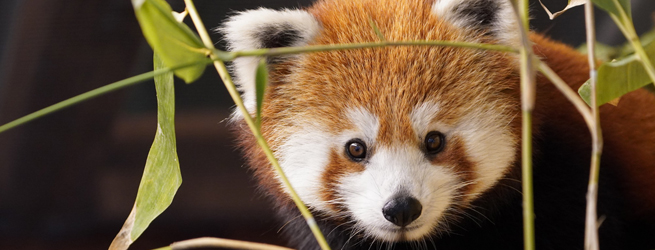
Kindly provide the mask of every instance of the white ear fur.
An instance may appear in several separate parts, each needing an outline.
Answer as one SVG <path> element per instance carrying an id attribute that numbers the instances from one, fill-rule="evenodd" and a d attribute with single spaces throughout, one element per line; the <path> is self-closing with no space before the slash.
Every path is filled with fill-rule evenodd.
<path id="1" fill-rule="evenodd" d="M 432 8 L 433 12 L 439 17 L 444 19 L 461 28 L 467 29 L 484 30 L 498 39 L 501 43 L 515 47 L 520 46 L 520 42 L 519 23 L 510 0 L 436 0 Z"/>
<path id="2" fill-rule="evenodd" d="M 223 26 L 217 29 L 223 34 L 229 51 L 246 50 L 275 47 L 298 46 L 306 45 L 320 30 L 320 24 L 309 12 L 301 10 L 292 10 L 286 9 L 278 11 L 264 8 L 240 12 L 228 19 Z M 241 57 L 233 61 L 232 70 L 235 76 L 235 82 L 239 90 L 243 93 L 242 96 L 245 105 L 249 113 L 253 114 L 255 110 L 255 74 L 257 65 L 260 58 L 256 57 Z M 232 118 L 240 118 L 242 114 L 236 109 Z"/>

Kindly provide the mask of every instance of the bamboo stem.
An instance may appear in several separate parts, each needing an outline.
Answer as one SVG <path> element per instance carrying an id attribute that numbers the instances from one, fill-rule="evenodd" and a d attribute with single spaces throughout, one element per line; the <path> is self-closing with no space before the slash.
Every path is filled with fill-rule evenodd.
<path id="1" fill-rule="evenodd" d="M 217 248 L 242 249 L 255 250 L 294 250 L 289 248 L 273 245 L 258 243 L 226 239 L 208 237 L 199 238 L 177 242 L 170 245 L 170 249 L 175 250 L 182 250 L 198 248 L 206 248 L 210 247 Z"/>
<path id="2" fill-rule="evenodd" d="M 580 96 L 549 67 L 546 63 L 539 61 L 538 70 L 553 83 L 558 89 L 574 106 L 582 116 L 591 132 L 593 126 L 595 126 L 595 122 L 591 111 L 589 107 Z"/>
<path id="3" fill-rule="evenodd" d="M 528 38 L 529 26 L 529 12 L 528 8 L 529 4 L 528 0 L 518 0 L 517 12 L 520 22 L 519 31 L 521 35 L 521 41 L 520 54 L 521 64 L 520 68 L 521 76 L 522 125 L 522 182 L 523 204 L 524 247 L 525 250 L 535 250 L 534 203 L 532 160 L 532 113 L 534 106 L 536 91 L 536 74 L 534 66 L 534 58 L 531 48 L 531 43 Z"/>
<path id="4" fill-rule="evenodd" d="M 70 98 L 52 105 L 19 118 L 1 126 L 0 127 L 0 133 L 24 124 L 49 114 L 63 109 L 79 103 L 99 96 L 131 85 L 149 80 L 156 76 L 187 67 L 194 66 L 200 64 L 206 64 L 210 61 L 205 61 L 195 62 L 170 68 L 162 69 L 144 73 L 106 85 L 95 89 Z"/>
<path id="5" fill-rule="evenodd" d="M 244 119 L 255 137 L 257 142 L 264 152 L 282 181 L 284 185 L 288 190 L 294 202 L 307 222 L 307 223 L 319 244 L 322 250 L 328 250 L 330 248 L 315 220 L 310 212 L 293 188 L 263 136 L 248 111 L 247 111 L 223 61 L 215 53 L 211 53 L 210 57 L 215 60 L 214 65 L 229 93 L 238 108 L 243 115 Z M 197 12 L 192 0 L 185 0 L 187 8 L 199 34 L 205 46 L 213 52 L 216 50 Z"/>
<path id="6" fill-rule="evenodd" d="M 265 49 L 259 49 L 244 51 L 237 51 L 229 52 L 214 49 L 214 52 L 221 61 L 230 61 L 239 57 L 256 56 L 274 56 L 312 52 L 321 52 L 337 50 L 344 50 L 381 47 L 394 46 L 446 46 L 470 48 L 476 49 L 491 50 L 505 52 L 518 53 L 519 51 L 511 47 L 502 45 L 474 43 L 451 41 L 381 41 L 377 42 L 359 43 L 346 44 L 318 45 L 299 47 L 285 47 Z"/>
<path id="7" fill-rule="evenodd" d="M 591 92 L 591 112 L 594 126 L 590 126 L 590 130 L 592 139 L 592 151 L 590 173 L 587 195 L 587 203 L 585 223 L 585 250 L 599 250 L 597 219 L 597 208 L 598 188 L 600 164 L 600 158 L 602 151 L 602 138 L 599 115 L 599 108 L 597 104 L 597 68 L 595 54 L 595 30 L 593 4 L 590 0 L 585 3 L 585 17 L 588 51 L 588 58 L 590 74 Z M 643 49 L 640 44 L 634 48 L 638 47 Z"/>

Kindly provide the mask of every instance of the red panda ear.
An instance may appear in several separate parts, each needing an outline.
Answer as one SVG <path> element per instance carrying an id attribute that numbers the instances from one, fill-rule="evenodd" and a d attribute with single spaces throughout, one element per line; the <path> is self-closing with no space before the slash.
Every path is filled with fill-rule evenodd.
<path id="1" fill-rule="evenodd" d="M 261 7 L 260 9 L 240 12 L 228 19 L 223 26 L 217 29 L 223 34 L 226 41 L 227 41 L 229 50 L 244 50 L 264 48 L 295 46 L 301 46 L 307 44 L 312 37 L 319 31 L 320 27 L 317 20 L 307 11 L 286 9 L 278 11 Z"/>
<path id="2" fill-rule="evenodd" d="M 432 8 L 433 12 L 436 15 L 463 29 L 472 29 L 496 37 L 501 43 L 512 46 L 518 46 L 520 43 L 520 36 L 517 16 L 510 0 L 436 0 Z"/>
<path id="3" fill-rule="evenodd" d="M 293 46 L 302 46 L 308 44 L 311 40 L 320 30 L 320 24 L 309 12 L 301 10 L 291 10 L 287 9 L 278 11 L 264 8 L 240 12 L 230 18 L 217 30 L 222 33 L 230 51 Z M 255 106 L 255 72 L 260 58 L 252 57 L 242 57 L 233 61 L 232 68 L 235 78 L 235 82 L 242 93 L 242 97 L 247 108 L 252 114 Z M 275 62 L 282 60 L 290 57 L 276 57 Z"/>

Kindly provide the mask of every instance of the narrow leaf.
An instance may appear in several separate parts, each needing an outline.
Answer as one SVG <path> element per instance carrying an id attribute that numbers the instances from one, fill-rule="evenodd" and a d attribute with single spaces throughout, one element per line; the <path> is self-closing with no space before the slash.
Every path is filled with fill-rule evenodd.
<path id="1" fill-rule="evenodd" d="M 260 60 L 259 64 L 256 71 L 256 102 L 257 106 L 256 113 L 256 118 L 255 120 L 258 127 L 260 127 L 261 123 L 261 112 L 263 101 L 265 91 L 268 81 L 268 71 L 266 62 L 266 58 Z"/>
<path id="2" fill-rule="evenodd" d="M 616 60 L 611 62 L 605 63 L 599 67 L 598 72 L 597 101 L 599 105 L 609 102 L 639 88 L 640 88 L 652 82 L 649 76 L 638 59 L 635 55 L 631 55 L 620 60 Z M 584 101 L 590 104 L 591 87 L 589 81 L 580 87 L 578 91 Z M 655 43 L 650 43 L 644 47 L 645 51 L 649 58 L 655 58 Z"/>
<path id="3" fill-rule="evenodd" d="M 563 10 L 553 13 L 542 3 L 542 0 L 539 0 L 539 2 L 544 10 L 546 11 L 550 18 L 552 20 L 565 12 L 569 9 L 583 4 L 587 1 L 585 0 L 569 0 L 567 5 Z"/>
<path id="4" fill-rule="evenodd" d="M 156 135 L 148 155 L 143 176 L 141 180 L 134 207 L 122 228 L 110 246 L 109 250 L 124 250 L 141 235 L 151 222 L 170 205 L 177 190 L 182 182 L 176 148 L 176 142 L 174 126 L 174 95 L 173 74 L 169 73 L 155 77 L 155 85 L 157 94 L 158 110 L 158 122 Z M 155 70 L 165 68 L 162 61 L 155 53 Z"/>
<path id="5" fill-rule="evenodd" d="M 624 12 L 628 18 L 632 19 L 631 16 L 631 7 L 630 0 L 592 0 L 593 3 L 600 8 L 618 17 L 621 17 L 621 13 Z M 631 23 L 629 24 L 623 24 L 626 25 L 632 25 Z"/>
<path id="6" fill-rule="evenodd" d="M 163 0 L 132 0 L 136 16 L 146 39 L 155 52 L 159 54 L 165 65 L 169 67 L 174 67 L 178 65 L 190 63 L 206 59 L 206 50 L 201 41 L 193 31 L 189 27 L 182 23 L 177 21 L 170 6 Z M 191 83 L 201 76 L 206 66 L 204 65 L 198 65 L 198 66 L 181 69 L 175 71 L 175 75 L 181 78 L 187 83 Z"/>

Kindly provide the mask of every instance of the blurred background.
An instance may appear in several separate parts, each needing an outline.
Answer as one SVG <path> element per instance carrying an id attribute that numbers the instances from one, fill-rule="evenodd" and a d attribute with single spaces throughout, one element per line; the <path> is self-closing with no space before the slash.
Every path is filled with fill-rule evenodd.
<path id="1" fill-rule="evenodd" d="M 145 82 L 89 101 L 0 134 L 0 249 L 106 249 L 123 224 L 133 205 L 146 157 L 156 129 L 156 98 L 153 82 Z M 0 5 L 0 124 L 4 124 L 36 110 L 109 83 L 152 70 L 152 53 L 141 33 L 129 0 L 1 0 Z M 154 249 L 181 240 L 205 236 L 284 244 L 277 234 L 280 225 L 276 224 L 270 204 L 258 193 L 241 158 L 225 121 L 233 105 L 214 69 L 209 67 L 200 80 L 190 85 L 176 82 L 176 123 L 178 151 L 184 181 L 171 207 L 152 223 L 130 249 Z M 555 39 L 577 46 L 584 41 L 583 9 L 579 7 L 571 10 L 554 21 L 549 20 L 537 1 L 532 2 L 533 28 L 546 33 Z M 272 8 L 309 6 L 311 0 L 196 0 L 196 5 L 207 27 L 217 27 L 228 13 L 262 6 Z M 633 14 L 638 33 L 651 29 L 655 2 L 651 0 L 632 0 Z M 624 39 L 607 16 L 597 11 L 598 38 L 601 42 L 614 45 L 623 43 Z M 545 4 L 555 10 L 563 9 L 567 0 L 543 0 Z M 183 0 L 169 0 L 174 10 L 183 11 Z M 224 46 L 218 33 L 212 35 L 220 49 Z"/>

